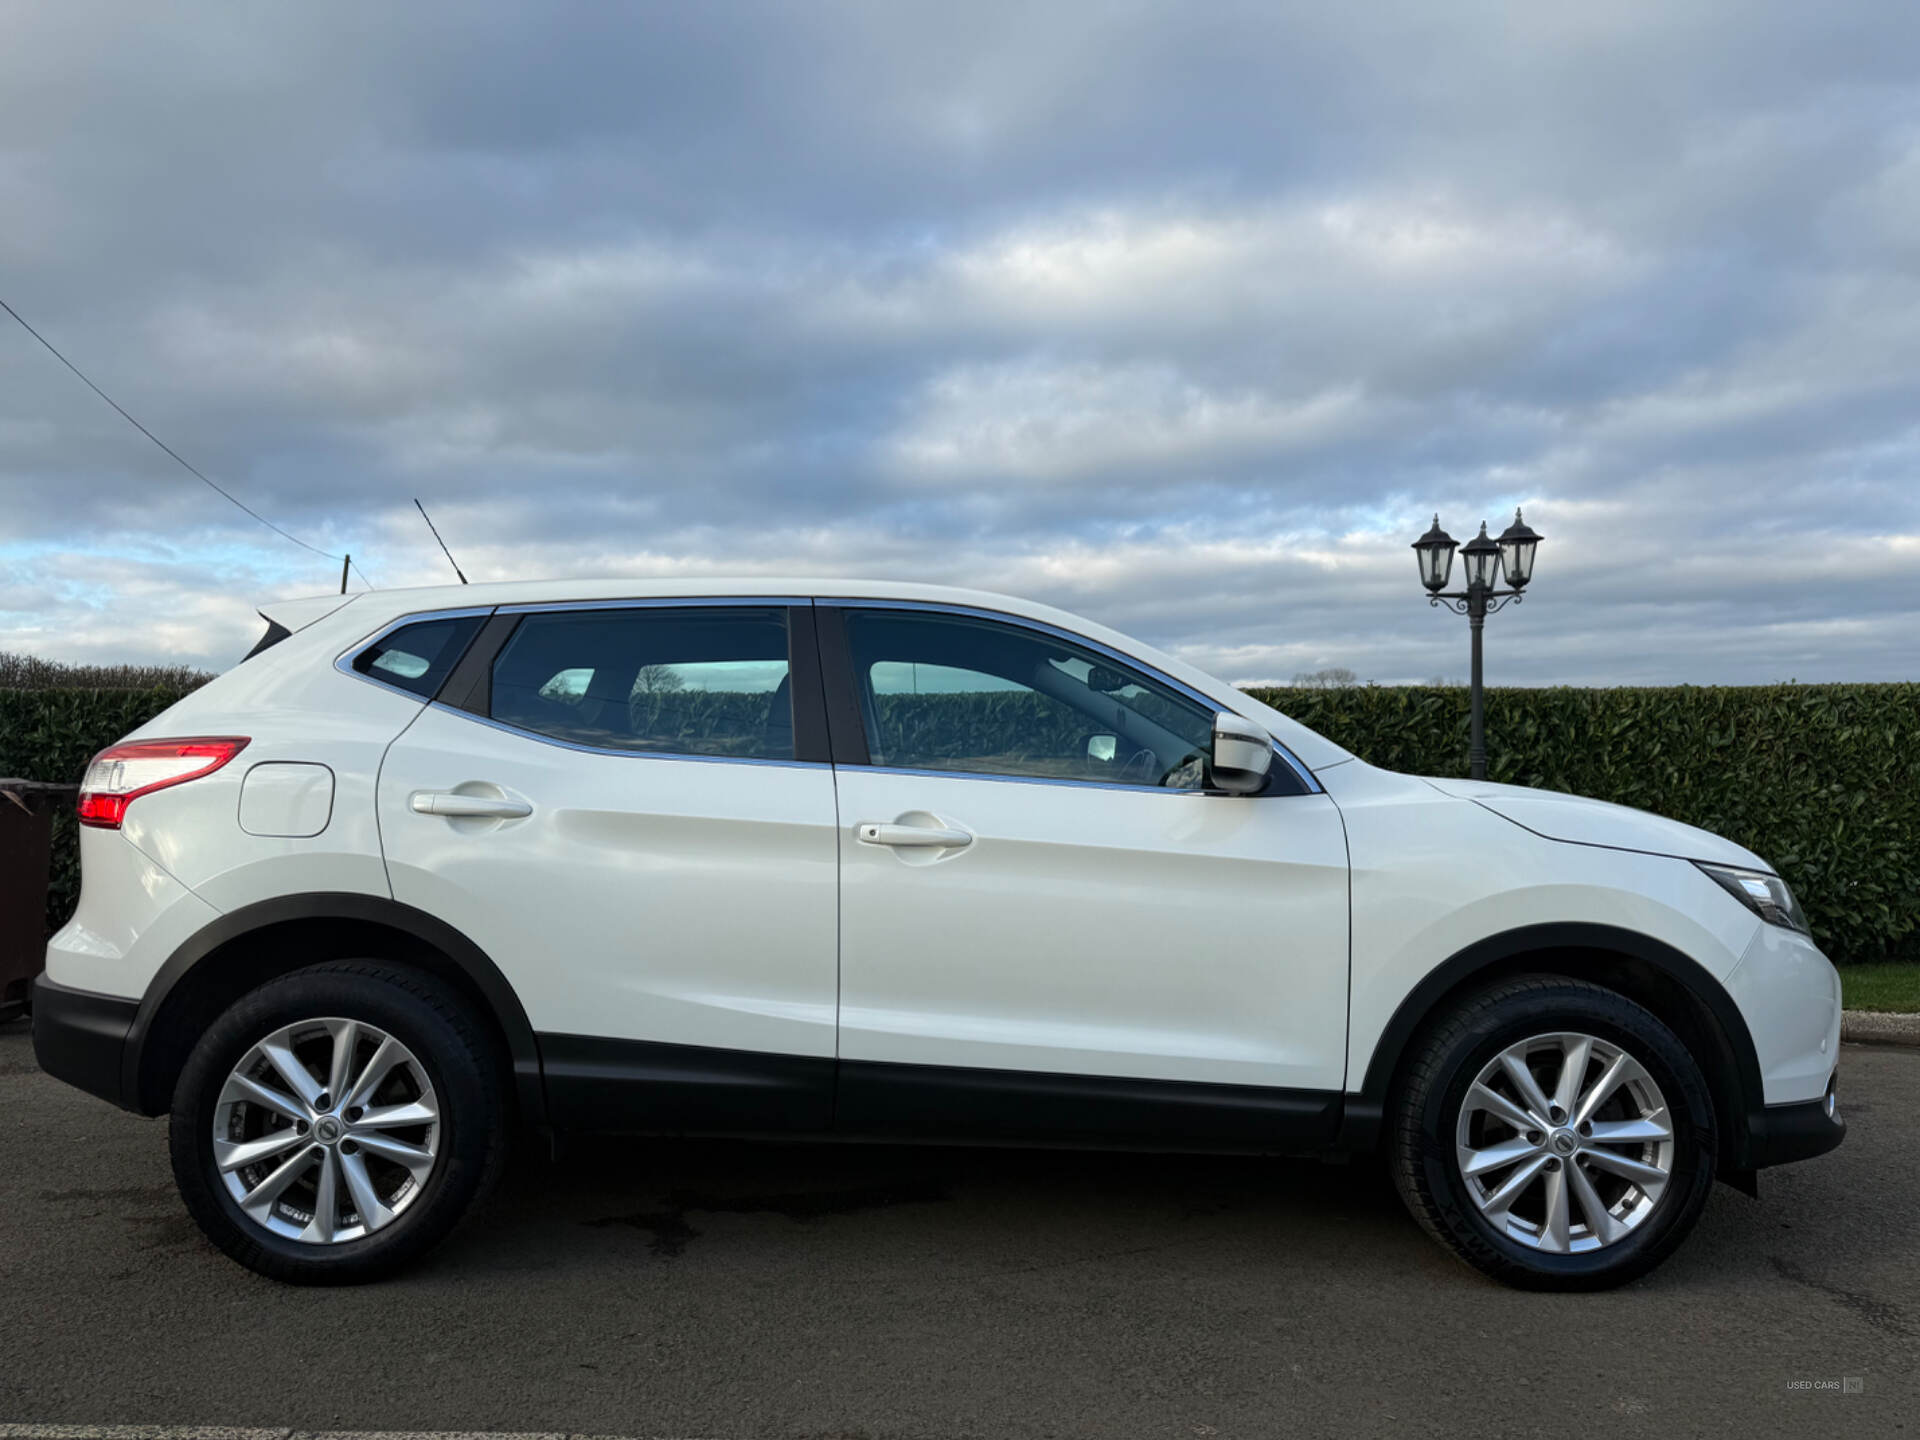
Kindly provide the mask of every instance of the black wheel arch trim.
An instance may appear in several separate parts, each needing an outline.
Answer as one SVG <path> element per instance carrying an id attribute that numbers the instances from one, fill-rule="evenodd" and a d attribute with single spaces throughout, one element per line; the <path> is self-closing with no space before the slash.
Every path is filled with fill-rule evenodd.
<path id="1" fill-rule="evenodd" d="M 1724 1155 L 1731 1168 L 1745 1169 L 1768 1161 L 1755 1155 L 1755 1138 L 1766 1133 L 1763 1078 L 1749 1027 L 1730 994 L 1703 966 L 1678 948 L 1640 932 L 1597 923 L 1557 922 L 1515 928 L 1484 938 L 1460 950 L 1429 972 L 1402 1000 L 1376 1042 L 1358 1094 L 1348 1094 L 1343 1142 L 1369 1148 L 1382 1126 L 1391 1089 L 1410 1042 L 1446 996 L 1477 976 L 1522 958 L 1540 957 L 1542 973 L 1552 973 L 1551 954 L 1556 951 L 1608 952 L 1649 965 L 1679 985 L 1703 1006 L 1718 1028 L 1726 1057 L 1712 1057 L 1718 1069 L 1722 1058 L 1731 1060 L 1736 1112 L 1725 1117 L 1731 1143 Z"/>
<path id="2" fill-rule="evenodd" d="M 487 1004 L 508 1045 L 516 1095 L 524 1121 L 540 1129 L 547 1125 L 547 1111 L 539 1046 L 527 1014 L 510 983 L 486 953 L 463 933 L 425 911 L 384 896 L 351 892 L 314 892 L 274 897 L 221 914 L 175 950 L 150 982 L 128 1031 L 122 1058 L 122 1091 L 128 1108 L 155 1115 L 165 1109 L 166 1099 L 142 1096 L 142 1067 L 155 1020 L 180 982 L 202 961 L 227 944 L 268 927 L 298 921 L 337 920 L 375 924 L 400 932 L 440 953 L 469 979 Z"/>
<path id="3" fill-rule="evenodd" d="M 1727 1119 L 1732 1141 L 1724 1161 L 1733 1170 L 1747 1170 L 1796 1157 L 1771 1146 L 1759 1062 L 1748 1027 L 1731 997 L 1698 962 L 1664 942 L 1625 928 L 1583 923 L 1552 923 L 1518 928 L 1476 941 L 1433 968 L 1402 1000 L 1376 1042 L 1359 1091 L 1346 1093 L 1336 1149 L 1371 1149 L 1383 1124 L 1390 1090 L 1410 1042 L 1444 997 L 1475 977 L 1521 958 L 1568 950 L 1609 952 L 1649 964 L 1685 989 L 1712 1017 L 1731 1063 L 1736 1105 Z M 386 897 L 348 892 L 322 892 L 278 897 L 226 913 L 197 932 L 168 958 L 141 1000 L 122 1053 L 122 1092 L 129 1107 L 155 1113 L 141 1095 L 142 1064 L 153 1023 L 177 985 L 198 963 L 222 947 L 259 929 L 300 920 L 344 920 L 384 925 L 433 948 L 461 970 L 485 1000 L 507 1041 L 522 1117 L 539 1129 L 549 1125 L 540 1043 L 514 990 L 489 957 L 464 934 L 428 913 Z"/>

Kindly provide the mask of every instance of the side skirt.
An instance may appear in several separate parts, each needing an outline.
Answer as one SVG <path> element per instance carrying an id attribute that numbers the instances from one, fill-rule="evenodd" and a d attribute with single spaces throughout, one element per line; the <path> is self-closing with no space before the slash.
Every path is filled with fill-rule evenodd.
<path id="1" fill-rule="evenodd" d="M 1325 1148 L 1337 1132 L 1343 1096 L 1338 1093 L 1223 1084 L 850 1061 L 840 1062 L 835 1129 L 879 1137 L 953 1139 L 1215 1151 L 1294 1152 Z"/>
<path id="2" fill-rule="evenodd" d="M 549 1117 L 555 1130 L 609 1133 L 819 1133 L 831 1128 L 836 1062 L 830 1058 L 781 1055 L 654 1042 L 542 1033 L 537 1037 L 543 1063 Z"/>
<path id="3" fill-rule="evenodd" d="M 1344 1099 L 1340 1092 L 825 1059 L 566 1035 L 540 1035 L 550 1116 L 562 1132 L 810 1135 L 930 1143 L 969 1143 L 1279 1153 L 1319 1151 L 1335 1145 Z"/>

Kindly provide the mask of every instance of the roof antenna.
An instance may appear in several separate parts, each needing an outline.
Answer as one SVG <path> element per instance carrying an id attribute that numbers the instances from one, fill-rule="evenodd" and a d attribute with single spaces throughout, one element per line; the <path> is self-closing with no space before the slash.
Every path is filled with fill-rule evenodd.
<path id="1" fill-rule="evenodd" d="M 466 585 L 468 582 L 421 503 L 416 496 L 414 502 L 443 552 L 447 557 L 462 585 Z"/>

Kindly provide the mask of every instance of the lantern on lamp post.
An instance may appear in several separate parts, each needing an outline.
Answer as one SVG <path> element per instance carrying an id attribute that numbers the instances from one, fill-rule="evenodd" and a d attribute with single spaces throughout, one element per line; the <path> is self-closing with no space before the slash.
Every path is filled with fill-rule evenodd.
<path id="1" fill-rule="evenodd" d="M 1518 508 L 1513 523 L 1498 538 L 1490 537 L 1484 521 L 1478 535 L 1461 547 L 1441 527 L 1437 513 L 1431 530 L 1413 543 L 1421 581 L 1433 607 L 1444 606 L 1469 618 L 1471 630 L 1470 729 L 1470 778 L 1486 779 L 1482 644 L 1484 617 L 1519 600 L 1532 577 L 1535 554 L 1542 537 L 1526 525 Z M 1465 590 L 1447 592 L 1456 550 L 1463 564 Z M 1503 575 L 1508 589 L 1498 588 Z"/>

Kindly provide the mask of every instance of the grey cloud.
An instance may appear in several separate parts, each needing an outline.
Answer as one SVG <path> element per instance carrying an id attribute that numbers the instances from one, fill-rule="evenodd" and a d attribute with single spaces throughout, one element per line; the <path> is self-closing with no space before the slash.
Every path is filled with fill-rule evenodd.
<path id="1" fill-rule="evenodd" d="M 421 493 L 475 575 L 746 570 L 912 575 L 1024 590 L 1094 613 L 1244 679 L 1339 663 L 1384 680 L 1458 671 L 1463 635 L 1420 603 L 1404 545 L 1438 507 L 1460 537 L 1521 502 L 1549 537 L 1537 598 L 1501 617 L 1496 679 L 1581 681 L 1911 676 L 1916 651 L 1920 346 L 1920 12 L 1879 5 L 1117 5 L 560 7 L 487 2 L 437 7 L 19 9 L 0 63 L 0 270 L 7 295 L 137 414 L 267 514 L 392 584 L 443 577 L 408 499 Z M 260 594 L 324 588 L 329 567 L 248 528 L 16 334 L 0 340 L 1 644 L 88 658 L 230 658 Z"/>

